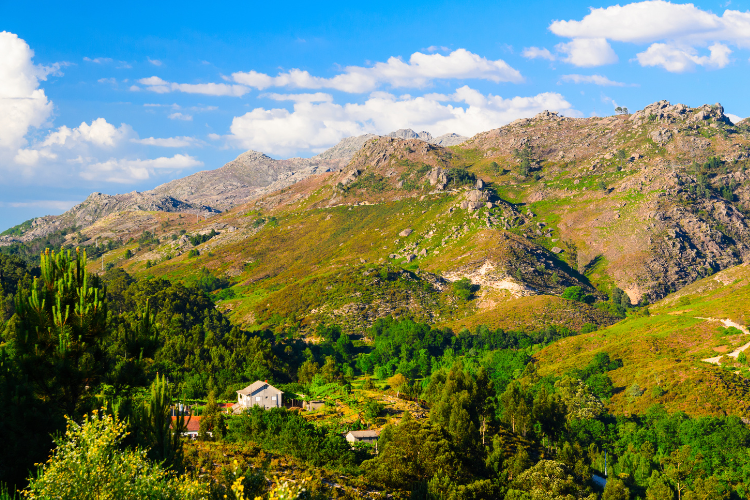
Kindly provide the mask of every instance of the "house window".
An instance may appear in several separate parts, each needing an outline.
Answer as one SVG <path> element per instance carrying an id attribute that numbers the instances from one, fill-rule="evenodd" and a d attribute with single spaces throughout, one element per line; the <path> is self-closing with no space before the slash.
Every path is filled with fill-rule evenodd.
<path id="1" fill-rule="evenodd" d="M 256 399 L 256 401 L 261 401 L 261 397 L 259 396 L 257 396 Z"/>
<path id="2" fill-rule="evenodd" d="M 276 401 L 277 397 L 276 399 L 276 396 L 272 396 L 272 401 Z"/>

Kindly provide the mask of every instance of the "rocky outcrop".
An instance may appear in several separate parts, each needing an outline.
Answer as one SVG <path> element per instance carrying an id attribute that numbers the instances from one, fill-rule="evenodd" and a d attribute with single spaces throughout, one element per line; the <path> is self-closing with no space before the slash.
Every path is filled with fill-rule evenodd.
<path id="1" fill-rule="evenodd" d="M 446 147 L 460 144 L 468 139 L 467 137 L 452 133 L 445 134 L 438 137 L 433 137 L 429 132 L 423 131 L 418 133 L 410 129 L 399 129 L 398 131 L 389 133 L 386 137 L 391 137 L 403 139 L 416 139 L 433 144 Z"/>

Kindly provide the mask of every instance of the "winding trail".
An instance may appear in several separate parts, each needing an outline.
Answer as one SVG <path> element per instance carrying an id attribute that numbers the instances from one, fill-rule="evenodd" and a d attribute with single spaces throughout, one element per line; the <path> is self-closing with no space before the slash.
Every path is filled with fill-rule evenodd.
<path id="1" fill-rule="evenodd" d="M 702 359 L 702 361 L 718 365 L 722 364 L 718 361 L 724 356 L 728 356 L 736 359 L 739 355 L 740 352 L 744 351 L 750 347 L 750 342 L 749 342 L 728 354 L 721 354 L 714 357 Z M 745 327 L 738 324 L 728 319 L 721 320 L 721 319 L 697 317 L 695 318 L 708 321 L 721 322 L 726 327 L 733 327 L 738 329 L 746 335 L 750 335 L 750 331 Z"/>

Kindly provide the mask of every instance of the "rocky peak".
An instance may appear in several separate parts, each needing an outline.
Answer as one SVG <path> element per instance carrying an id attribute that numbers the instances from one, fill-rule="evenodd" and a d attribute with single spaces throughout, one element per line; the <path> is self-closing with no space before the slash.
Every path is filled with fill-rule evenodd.
<path id="1" fill-rule="evenodd" d="M 674 123 L 681 122 L 694 123 L 706 120 L 713 119 L 718 122 L 730 124 L 732 123 L 724 114 L 724 109 L 721 104 L 717 103 L 713 105 L 706 104 L 698 108 L 691 108 L 683 104 L 671 105 L 669 101 L 663 100 L 651 104 L 631 115 L 629 120 L 639 125 L 649 121 L 654 121 L 662 123 Z"/>
<path id="2" fill-rule="evenodd" d="M 541 112 L 534 116 L 533 120 L 560 120 L 565 118 L 560 116 L 558 112 L 546 110 Z"/>
<path id="3" fill-rule="evenodd" d="M 400 129 L 396 131 L 386 135 L 389 137 L 393 137 L 403 139 L 417 139 L 422 140 L 426 142 L 432 142 L 433 136 L 429 132 L 423 131 L 418 133 L 411 129 Z"/>

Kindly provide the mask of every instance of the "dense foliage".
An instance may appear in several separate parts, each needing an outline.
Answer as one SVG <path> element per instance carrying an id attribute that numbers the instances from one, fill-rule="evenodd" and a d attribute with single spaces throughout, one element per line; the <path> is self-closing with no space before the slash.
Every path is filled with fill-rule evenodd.
<path id="1" fill-rule="evenodd" d="M 268 452 L 288 456 L 311 467 L 322 467 L 362 478 L 373 488 L 391 492 L 398 498 L 614 499 L 745 498 L 750 494 L 750 430 L 737 416 L 693 418 L 681 413 L 669 414 L 657 405 L 641 416 L 612 416 L 604 406 L 615 390 L 609 373 L 623 367 L 622 361 L 601 352 L 587 365 L 560 375 L 538 376 L 532 355 L 543 346 L 574 333 L 564 328 L 519 332 L 484 327 L 456 332 L 408 319 L 381 318 L 367 331 L 368 343 L 356 342 L 337 324 L 319 325 L 310 344 L 283 331 L 247 331 L 232 325 L 209 297 L 223 286 L 205 268 L 191 285 L 155 278 L 136 280 L 121 269 L 110 269 L 100 277 L 85 272 L 85 252 L 43 253 L 35 270 L 19 258 L 0 257 L 0 274 L 5 299 L 0 350 L 0 428 L 4 433 L 4 451 L 0 456 L 0 481 L 19 486 L 28 478 L 28 497 L 93 498 L 109 484 L 115 497 L 189 498 L 199 494 L 243 497 L 243 486 L 262 495 L 281 495 L 282 485 L 270 493 L 261 472 L 251 469 L 223 484 L 197 484 L 187 478 L 200 470 L 186 465 L 181 434 L 192 417 L 171 417 L 176 400 L 209 398 L 201 413 L 199 439 L 219 441 L 240 448 L 251 442 Z M 259 379 L 271 381 L 289 391 L 328 401 L 335 420 L 315 423 L 300 413 L 281 408 L 267 411 L 257 407 L 233 416 L 222 414 L 214 396 L 233 399 L 235 390 Z M 350 447 L 341 432 L 383 422 L 389 411 L 377 399 L 352 395 L 356 377 L 365 376 L 364 394 L 391 386 L 403 397 L 419 401 L 426 419 L 406 413 L 381 429 L 377 455 L 368 446 Z M 359 409 L 359 420 L 345 425 L 336 420 L 339 402 Z M 604 477 L 606 459 L 608 480 L 604 491 L 592 482 L 592 473 Z M 611 306 L 625 309 L 623 294 L 613 291 Z M 570 300 L 587 300 L 581 289 L 570 289 Z M 30 480 L 33 464 L 42 463 L 52 449 L 51 457 Z"/>

